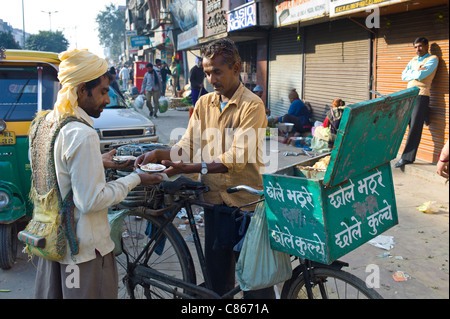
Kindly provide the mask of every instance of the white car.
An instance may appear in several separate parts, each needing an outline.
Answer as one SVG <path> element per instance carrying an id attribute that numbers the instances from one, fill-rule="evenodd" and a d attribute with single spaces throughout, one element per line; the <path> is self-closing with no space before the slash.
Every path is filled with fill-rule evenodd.
<path id="1" fill-rule="evenodd" d="M 102 153 L 110 151 L 112 149 L 125 144 L 144 144 L 157 142 L 159 137 L 156 134 L 156 129 L 154 123 L 149 119 L 128 106 L 123 98 L 110 86 L 109 96 L 111 101 L 102 112 L 100 118 L 94 118 L 94 127 L 99 135 Z"/>

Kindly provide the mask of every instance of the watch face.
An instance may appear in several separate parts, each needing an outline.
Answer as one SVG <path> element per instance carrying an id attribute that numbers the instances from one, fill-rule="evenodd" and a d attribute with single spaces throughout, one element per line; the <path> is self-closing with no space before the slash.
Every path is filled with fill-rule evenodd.
<path id="1" fill-rule="evenodd" d="M 204 175 L 208 173 L 208 169 L 205 162 L 202 162 L 201 174 Z"/>

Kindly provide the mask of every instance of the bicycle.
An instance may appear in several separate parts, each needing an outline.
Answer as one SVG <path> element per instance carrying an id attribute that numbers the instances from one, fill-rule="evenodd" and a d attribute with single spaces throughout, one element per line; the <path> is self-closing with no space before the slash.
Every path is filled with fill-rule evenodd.
<path id="1" fill-rule="evenodd" d="M 220 297 L 211 288 L 211 284 L 207 271 L 200 238 L 192 208 L 193 204 L 205 208 L 214 207 L 198 198 L 209 189 L 204 184 L 181 177 L 174 182 L 166 182 L 146 188 L 138 188 L 131 192 L 126 200 L 121 203 L 122 208 L 128 208 L 124 218 L 121 242 L 124 252 L 116 257 L 122 277 L 123 286 L 121 292 L 126 289 L 126 296 L 119 297 L 155 299 L 153 298 L 201 298 L 206 299 L 231 298 L 241 292 L 239 285 Z M 329 265 L 323 264 L 294 256 L 290 256 L 294 266 L 291 279 L 284 282 L 280 297 L 287 299 L 343 298 L 354 299 L 360 297 L 374 299 L 383 298 L 373 289 L 367 287 L 364 281 L 341 269 L 349 264 L 338 260 Z M 174 224 L 175 217 L 183 207 L 186 211 L 188 224 L 192 233 L 195 250 L 202 273 L 197 276 L 194 260 L 186 242 Z M 260 198 L 247 205 L 252 205 L 264 200 L 264 193 L 244 185 L 240 185 L 227 189 L 229 193 L 246 191 Z M 201 278 L 205 279 L 203 283 L 197 284 Z M 240 212 L 240 208 L 235 211 Z"/>

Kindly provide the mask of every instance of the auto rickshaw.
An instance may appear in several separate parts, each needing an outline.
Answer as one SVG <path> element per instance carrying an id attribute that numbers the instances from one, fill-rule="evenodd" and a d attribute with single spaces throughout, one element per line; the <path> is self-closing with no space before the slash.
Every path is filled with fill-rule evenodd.
<path id="1" fill-rule="evenodd" d="M 15 261 L 17 253 L 17 232 L 32 216 L 33 208 L 28 196 L 31 184 L 31 170 L 29 158 L 29 144 L 28 133 L 30 125 L 36 114 L 40 111 L 53 108 L 60 85 L 57 76 L 60 61 L 56 53 L 19 50 L 7 50 L 0 48 L 0 268 L 5 269 L 11 268 Z"/>

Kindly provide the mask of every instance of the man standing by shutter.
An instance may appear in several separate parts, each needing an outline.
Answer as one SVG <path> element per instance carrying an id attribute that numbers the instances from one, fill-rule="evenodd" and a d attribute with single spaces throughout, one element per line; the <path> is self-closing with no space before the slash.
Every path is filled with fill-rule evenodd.
<path id="1" fill-rule="evenodd" d="M 412 59 L 408 64 L 402 74 L 402 81 L 408 81 L 407 88 L 418 87 L 420 91 L 410 119 L 409 127 L 409 131 L 406 143 L 401 159 L 395 165 L 396 168 L 402 167 L 407 164 L 411 164 L 415 161 L 416 155 L 420 142 L 424 123 L 428 124 L 428 120 L 430 93 L 431 84 L 436 72 L 438 64 L 438 59 L 436 55 L 431 55 L 428 51 L 429 46 L 427 38 L 419 37 L 413 43 L 417 56 Z"/>

